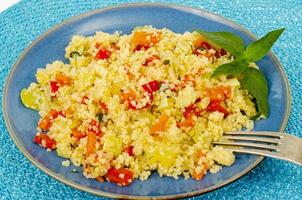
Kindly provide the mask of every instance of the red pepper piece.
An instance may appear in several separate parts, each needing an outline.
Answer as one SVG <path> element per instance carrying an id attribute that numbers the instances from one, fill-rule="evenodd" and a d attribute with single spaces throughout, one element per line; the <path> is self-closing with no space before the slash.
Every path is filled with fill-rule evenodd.
<path id="1" fill-rule="evenodd" d="M 34 137 L 34 142 L 35 142 L 45 148 L 54 149 L 56 148 L 56 141 L 52 138 L 51 138 L 47 135 L 48 134 L 40 133 Z"/>
<path id="2" fill-rule="evenodd" d="M 100 47 L 100 48 L 96 55 L 95 56 L 95 60 L 99 60 L 108 59 L 110 57 L 111 53 L 110 51 L 104 48 Z"/>
<path id="3" fill-rule="evenodd" d="M 101 136 L 102 133 L 101 132 L 99 122 L 94 119 L 93 118 L 88 126 L 88 131 L 91 132 L 92 132 L 98 136 Z"/>
<path id="4" fill-rule="evenodd" d="M 135 49 L 133 50 L 135 51 L 146 50 L 150 48 L 152 46 L 146 45 L 137 45 Z"/>
<path id="5" fill-rule="evenodd" d="M 154 61 L 154 60 L 158 60 L 161 58 L 159 56 L 155 55 L 154 55 L 150 57 L 145 60 L 144 63 L 141 64 L 144 66 L 148 66 L 149 64 L 150 63 Z"/>
<path id="6" fill-rule="evenodd" d="M 143 88 L 146 92 L 151 93 L 155 92 L 159 90 L 160 86 L 159 82 L 156 80 L 152 80 L 154 81 L 151 81 L 147 83 L 142 85 Z"/>
<path id="7" fill-rule="evenodd" d="M 131 146 L 129 146 L 124 149 L 124 153 L 125 151 L 129 156 L 133 156 L 134 155 L 133 152 L 133 146 L 129 145 Z"/>
<path id="8" fill-rule="evenodd" d="M 220 112 L 224 114 L 224 118 L 225 117 L 229 115 L 229 113 L 223 105 L 221 105 L 221 102 L 217 101 L 212 101 L 207 108 L 207 111 L 211 112 L 215 112 L 216 111 Z"/>
<path id="9" fill-rule="evenodd" d="M 218 58 L 220 58 L 222 56 L 226 55 L 227 53 L 223 48 L 219 50 L 216 50 L 216 51 L 214 55 Z"/>
<path id="10" fill-rule="evenodd" d="M 87 96 L 83 96 L 82 101 L 81 99 L 81 104 L 86 104 L 86 101 L 90 100 L 89 99 Z"/>
<path id="11" fill-rule="evenodd" d="M 107 173 L 106 178 L 109 182 L 112 182 L 117 184 L 121 186 L 126 186 L 133 182 L 133 172 L 131 170 L 124 168 L 117 169 L 115 168 L 110 168 Z"/>
<path id="12" fill-rule="evenodd" d="M 199 116 L 201 113 L 202 111 L 199 107 L 198 109 L 197 103 L 201 101 L 201 99 L 199 98 L 195 101 L 196 102 L 186 107 L 184 112 L 183 114 L 185 118 L 186 118 L 192 117 L 192 115 L 197 116 Z"/>
<path id="13" fill-rule="evenodd" d="M 57 81 L 50 81 L 51 94 L 52 93 L 56 93 L 58 90 L 59 89 L 59 85 Z"/>
<path id="14" fill-rule="evenodd" d="M 195 47 L 195 48 L 192 53 L 194 54 L 198 54 L 201 53 L 197 51 L 199 50 L 204 50 L 202 49 L 207 50 L 213 49 L 212 48 L 212 46 L 208 43 L 204 41 L 200 42 L 200 43 L 198 42 Z"/>
<path id="15" fill-rule="evenodd" d="M 107 113 L 108 112 L 108 108 L 106 104 L 102 102 L 99 102 L 99 106 L 102 111 L 103 112 Z"/>
<path id="16" fill-rule="evenodd" d="M 44 116 L 44 118 L 39 121 L 38 126 L 40 128 L 43 130 L 48 131 L 52 125 L 53 122 L 55 118 L 57 118 L 61 113 L 55 110 L 51 110 L 48 114 Z"/>

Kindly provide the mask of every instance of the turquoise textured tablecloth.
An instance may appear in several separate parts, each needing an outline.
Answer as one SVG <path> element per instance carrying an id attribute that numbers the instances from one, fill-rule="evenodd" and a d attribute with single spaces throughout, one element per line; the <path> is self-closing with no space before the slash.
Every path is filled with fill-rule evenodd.
<path id="1" fill-rule="evenodd" d="M 202 8 L 230 19 L 242 25 L 260 37 L 267 32 L 280 27 L 285 27 L 286 31 L 275 46 L 273 50 L 283 64 L 290 81 L 292 96 L 292 111 L 286 132 L 302 137 L 302 64 L 301 60 L 302 52 L 302 0 L 269 0 L 265 1 L 259 0 L 239 0 L 235 1 L 223 0 L 175 0 L 173 1 L 151 1 L 155 2 L 168 2 Z M 20 54 L 35 38 L 55 25 L 71 17 L 91 10 L 113 5 L 136 1 L 100 0 L 24 0 L 0 14 L 0 98 L 2 102 L 3 85 L 8 73 Z M 51 178 L 33 166 L 21 153 L 10 138 L 4 123 L 3 115 L 1 110 L 0 125 L 0 199 L 43 199 L 47 200 L 58 199 L 98 199 L 98 197 L 71 188 Z M 302 168 L 286 162 L 267 158 L 257 167 L 245 176 L 231 184 L 216 191 L 191 199 L 302 199 Z"/>

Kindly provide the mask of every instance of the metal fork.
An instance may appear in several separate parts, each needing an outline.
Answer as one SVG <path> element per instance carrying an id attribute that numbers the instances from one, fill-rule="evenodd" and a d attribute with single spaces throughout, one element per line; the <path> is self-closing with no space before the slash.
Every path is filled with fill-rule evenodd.
<path id="1" fill-rule="evenodd" d="M 234 152 L 260 155 L 289 161 L 302 166 L 302 139 L 292 135 L 282 133 L 274 132 L 259 131 L 255 132 L 251 131 L 242 131 L 238 132 L 225 132 L 222 140 L 217 142 L 213 142 L 213 144 L 218 145 L 222 145 L 226 148 Z"/>

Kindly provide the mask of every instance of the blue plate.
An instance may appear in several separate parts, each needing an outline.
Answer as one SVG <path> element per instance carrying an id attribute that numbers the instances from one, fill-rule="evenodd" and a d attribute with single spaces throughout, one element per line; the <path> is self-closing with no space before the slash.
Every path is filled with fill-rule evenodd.
<path id="1" fill-rule="evenodd" d="M 56 60 L 63 60 L 67 62 L 64 57 L 64 50 L 73 35 L 91 35 L 98 31 L 103 31 L 111 33 L 118 30 L 128 34 L 134 27 L 144 25 L 151 25 L 157 28 L 165 27 L 179 33 L 201 29 L 212 31 L 229 31 L 235 33 L 244 39 L 246 44 L 256 39 L 253 35 L 242 27 L 224 18 L 205 11 L 182 6 L 165 4 L 129 4 L 93 11 L 79 16 L 60 24 L 41 36 L 26 49 L 12 69 L 7 79 L 3 99 L 3 108 L 6 124 L 13 140 L 24 155 L 35 165 L 44 172 L 67 185 L 95 194 L 109 197 L 126 198 L 177 198 L 201 194 L 221 187 L 237 179 L 248 172 L 263 160 L 263 157 L 252 155 L 238 154 L 234 165 L 225 168 L 215 175 L 209 174 L 201 181 L 179 179 L 175 180 L 168 177 L 161 178 L 154 172 L 149 180 L 143 182 L 135 180 L 129 187 L 120 187 L 110 183 L 100 183 L 94 180 L 85 178 L 79 173 L 71 173 L 72 166 L 67 168 L 61 166 L 62 159 L 57 156 L 55 152 L 48 153 L 32 142 L 35 133 L 38 120 L 37 112 L 24 107 L 20 100 L 20 92 L 22 88 L 28 87 L 31 82 L 35 81 L 36 70 Z M 274 54 L 270 53 L 257 63 L 266 75 L 269 86 L 269 101 L 271 112 L 269 118 L 256 123 L 254 130 L 283 131 L 287 123 L 290 111 L 290 96 L 288 80 L 279 62 Z"/>

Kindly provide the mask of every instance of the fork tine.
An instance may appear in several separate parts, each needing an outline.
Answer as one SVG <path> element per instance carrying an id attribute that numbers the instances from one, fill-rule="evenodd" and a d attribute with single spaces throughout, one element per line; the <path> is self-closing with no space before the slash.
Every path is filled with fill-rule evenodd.
<path id="1" fill-rule="evenodd" d="M 223 137 L 223 138 L 231 140 L 237 140 L 248 141 L 259 142 L 263 142 L 275 144 L 281 144 L 280 139 L 274 138 L 257 137 L 249 136 L 249 134 L 246 135 L 248 136 L 227 135 Z"/>
<path id="2" fill-rule="evenodd" d="M 279 158 L 279 156 L 277 152 L 272 152 L 268 150 L 258 149 L 253 149 L 241 148 L 237 148 L 225 147 L 225 149 L 231 150 L 231 151 L 239 153 L 243 153 L 254 154 L 258 155 L 267 156 L 275 158 Z"/>
<path id="3" fill-rule="evenodd" d="M 234 142 L 220 141 L 218 142 L 212 142 L 213 144 L 218 145 L 236 146 L 251 147 L 265 149 L 277 151 L 281 151 L 276 147 L 278 146 L 270 145 L 256 143 L 242 142 Z"/>
<path id="4" fill-rule="evenodd" d="M 224 135 L 240 135 L 245 136 L 249 135 L 254 136 L 265 136 L 279 138 L 283 138 L 285 134 L 272 132 L 262 131 L 253 132 L 243 131 L 239 131 L 237 132 L 225 132 Z"/>

